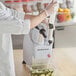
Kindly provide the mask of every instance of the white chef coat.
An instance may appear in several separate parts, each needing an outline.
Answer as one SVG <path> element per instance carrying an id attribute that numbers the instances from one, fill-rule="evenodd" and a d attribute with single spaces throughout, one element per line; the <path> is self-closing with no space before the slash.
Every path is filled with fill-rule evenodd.
<path id="1" fill-rule="evenodd" d="M 0 76 L 15 76 L 14 62 L 13 57 L 13 51 L 12 47 L 11 34 L 28 34 L 28 33 L 30 29 L 30 20 L 26 20 L 22 19 L 24 18 L 24 13 L 19 12 L 18 14 L 18 12 L 11 9 L 12 10 L 8 9 L 5 11 L 9 10 L 7 11 L 9 12 L 3 13 L 2 14 L 0 10 Z M 4 0 L 1 1 L 3 2 Z"/>

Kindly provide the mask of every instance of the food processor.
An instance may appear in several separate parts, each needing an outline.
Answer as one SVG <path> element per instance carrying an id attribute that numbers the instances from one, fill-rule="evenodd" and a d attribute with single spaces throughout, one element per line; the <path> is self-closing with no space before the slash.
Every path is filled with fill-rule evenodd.
<path id="1" fill-rule="evenodd" d="M 51 16 L 49 16 L 37 26 L 34 28 L 30 30 L 29 34 L 24 36 L 23 47 L 23 64 L 25 64 L 29 67 L 31 72 L 31 76 L 46 76 L 44 75 L 48 76 L 52 76 L 54 75 L 53 71 L 54 73 L 54 66 L 52 60 L 53 51 L 54 45 L 54 37 L 55 27 L 54 23 L 56 18 L 57 8 L 58 10 L 58 5 L 54 8 L 54 12 L 49 15 Z M 44 10 L 48 5 L 50 0 L 48 1 L 49 0 L 45 1 L 46 0 L 39 2 L 35 2 L 32 6 L 31 4 L 29 5 L 32 9 L 31 8 L 32 13 L 28 12 L 25 12 L 26 14 L 37 15 L 43 11 L 41 10 Z"/>

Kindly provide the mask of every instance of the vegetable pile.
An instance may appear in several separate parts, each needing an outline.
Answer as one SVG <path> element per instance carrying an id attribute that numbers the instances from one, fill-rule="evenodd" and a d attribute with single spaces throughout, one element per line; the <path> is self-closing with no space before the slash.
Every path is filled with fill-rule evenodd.
<path id="1" fill-rule="evenodd" d="M 31 76 L 54 76 L 54 70 L 52 69 L 33 69 L 31 72 Z"/>

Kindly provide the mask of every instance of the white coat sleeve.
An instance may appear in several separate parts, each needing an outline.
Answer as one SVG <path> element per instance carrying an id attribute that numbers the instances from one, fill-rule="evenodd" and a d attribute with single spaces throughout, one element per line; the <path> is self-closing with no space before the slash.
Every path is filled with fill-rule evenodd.
<path id="1" fill-rule="evenodd" d="M 17 12 L 17 11 L 12 9 L 6 8 L 6 10 L 4 10 L 0 11 L 0 33 L 4 33 L 17 34 L 28 34 L 30 30 L 30 20 L 24 20 L 24 13 L 22 12 Z"/>

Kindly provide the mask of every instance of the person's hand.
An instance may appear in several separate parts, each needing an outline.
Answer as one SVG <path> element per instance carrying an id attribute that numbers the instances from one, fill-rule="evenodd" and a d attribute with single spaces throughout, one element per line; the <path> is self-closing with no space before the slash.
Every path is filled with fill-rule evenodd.
<path id="1" fill-rule="evenodd" d="M 57 3 L 57 1 L 52 0 L 52 2 L 46 7 L 45 12 L 46 12 L 48 16 L 52 13 L 54 12 L 54 7 L 56 7 Z"/>

